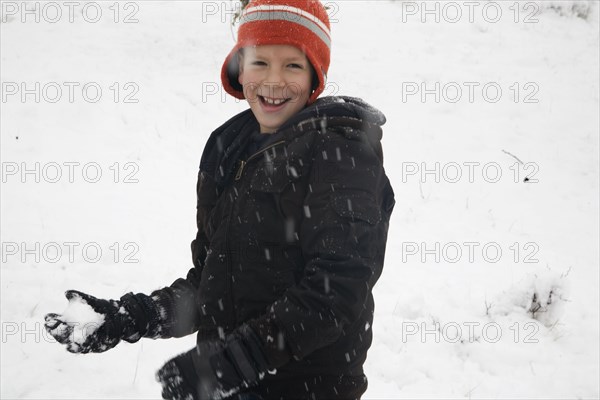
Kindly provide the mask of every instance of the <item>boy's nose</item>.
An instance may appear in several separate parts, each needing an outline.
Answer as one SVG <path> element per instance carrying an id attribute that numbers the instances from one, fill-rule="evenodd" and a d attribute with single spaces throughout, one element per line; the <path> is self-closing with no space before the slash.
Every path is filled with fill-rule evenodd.
<path id="1" fill-rule="evenodd" d="M 270 85 L 271 86 L 277 87 L 277 86 L 281 87 L 285 86 L 285 83 L 283 75 L 280 71 L 274 69 L 270 69 L 268 73 L 266 78 L 265 83 Z"/>
<path id="2" fill-rule="evenodd" d="M 282 97 L 286 87 L 286 84 L 283 77 L 281 73 L 275 72 L 269 72 L 266 77 L 262 84 L 266 89 L 266 94 L 264 89 L 262 94 L 269 97 L 276 98 Z"/>

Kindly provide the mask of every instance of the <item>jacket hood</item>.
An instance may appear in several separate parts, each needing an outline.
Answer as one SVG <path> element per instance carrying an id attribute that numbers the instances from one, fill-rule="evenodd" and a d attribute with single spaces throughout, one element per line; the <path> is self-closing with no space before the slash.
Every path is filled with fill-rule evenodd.
<path id="1" fill-rule="evenodd" d="M 386 117 L 381 111 L 359 98 L 347 96 L 327 96 L 320 98 L 314 103 L 301 110 L 282 126 L 279 131 L 283 130 L 288 127 L 308 119 L 327 117 L 347 117 L 360 120 L 368 123 L 380 126 L 384 125 L 386 121 Z"/>

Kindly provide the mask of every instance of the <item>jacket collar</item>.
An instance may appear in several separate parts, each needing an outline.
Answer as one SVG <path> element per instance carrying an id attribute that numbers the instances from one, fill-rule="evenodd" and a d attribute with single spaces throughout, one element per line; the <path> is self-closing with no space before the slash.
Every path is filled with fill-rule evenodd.
<path id="1" fill-rule="evenodd" d="M 364 131 L 371 140 L 379 141 L 381 137 L 381 125 L 385 124 L 386 118 L 382 112 L 360 99 L 347 96 L 329 96 L 320 98 L 315 102 L 303 109 L 291 118 L 276 132 L 272 134 L 273 140 L 280 140 L 308 129 L 318 130 L 333 126 L 350 126 Z M 236 115 L 212 132 L 205 146 L 200 163 L 200 170 L 213 177 L 216 183 L 221 186 L 227 185 L 232 178 L 238 161 L 242 155 L 251 138 L 251 133 L 259 129 L 259 125 L 251 110 L 249 109 Z M 268 146 L 272 140 L 268 140 L 263 146 Z"/>

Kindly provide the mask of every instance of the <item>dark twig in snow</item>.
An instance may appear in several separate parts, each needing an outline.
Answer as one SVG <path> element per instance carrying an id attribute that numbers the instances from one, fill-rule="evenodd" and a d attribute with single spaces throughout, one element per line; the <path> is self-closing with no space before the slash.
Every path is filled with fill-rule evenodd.
<path id="1" fill-rule="evenodd" d="M 523 166 L 525 165 L 524 162 L 517 157 L 511 153 L 503 149 L 502 151 L 512 157 Z M 529 176 L 526 176 L 523 181 L 524 182 L 528 182 L 530 181 Z M 535 171 L 532 173 L 535 174 Z M 534 181 L 537 182 L 537 180 Z"/>
<path id="2" fill-rule="evenodd" d="M 492 309 L 493 303 L 488 303 L 486 298 L 486 300 L 484 302 L 486 309 L 486 314 L 484 315 L 489 316 L 490 316 L 490 312 L 489 314 L 491 307 Z"/>
<path id="3" fill-rule="evenodd" d="M 512 157 L 516 160 L 521 164 L 524 165 L 524 163 L 517 157 L 511 153 L 503 149 L 502 151 L 506 154 L 510 155 Z"/>

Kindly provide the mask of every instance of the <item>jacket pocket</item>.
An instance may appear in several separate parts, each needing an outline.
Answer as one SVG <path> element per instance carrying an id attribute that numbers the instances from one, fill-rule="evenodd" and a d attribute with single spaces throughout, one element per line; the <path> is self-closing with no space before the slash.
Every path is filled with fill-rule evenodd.
<path id="1" fill-rule="evenodd" d="M 368 193 L 357 192 L 359 193 L 345 193 L 334 196 L 332 200 L 332 205 L 337 214 L 353 221 L 360 220 L 368 223 L 371 225 L 375 225 L 381 221 L 381 211 L 376 202 L 374 196 Z"/>
<path id="2" fill-rule="evenodd" d="M 297 168 L 288 164 L 283 164 L 265 163 L 258 166 L 251 178 L 250 189 L 255 191 L 269 193 L 280 193 L 290 184 L 299 178 L 299 173 Z"/>
<path id="3" fill-rule="evenodd" d="M 382 220 L 382 212 L 373 195 L 365 192 L 351 193 L 345 192 L 334 196 L 332 200 L 332 207 L 337 215 L 341 216 L 346 222 L 346 227 L 340 235 L 340 239 L 344 246 L 346 254 L 356 254 L 363 258 L 374 259 L 381 251 L 381 244 L 384 243 L 381 233 L 385 224 L 380 224 Z"/>
<path id="4" fill-rule="evenodd" d="M 205 172 L 200 170 L 198 177 L 197 190 L 197 199 L 198 205 L 207 206 L 213 206 L 216 202 L 219 196 L 218 188 L 214 179 Z"/>

